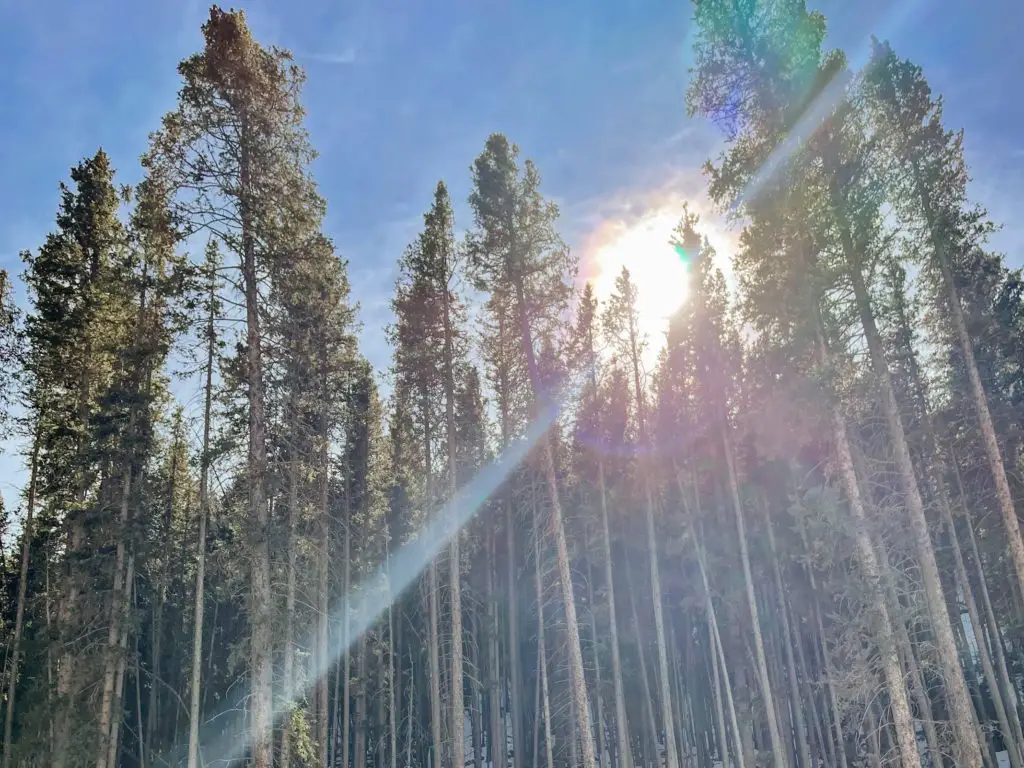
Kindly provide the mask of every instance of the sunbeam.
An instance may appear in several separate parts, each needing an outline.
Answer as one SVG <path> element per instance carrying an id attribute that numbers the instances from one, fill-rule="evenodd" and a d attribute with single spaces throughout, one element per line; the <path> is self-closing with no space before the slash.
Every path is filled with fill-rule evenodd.
<path id="1" fill-rule="evenodd" d="M 521 439 L 513 443 L 494 461 L 485 467 L 436 513 L 416 538 L 396 551 L 387 562 L 381 563 L 372 575 L 354 588 L 330 612 L 331 618 L 349 616 L 349 635 L 341 634 L 330 646 L 325 663 L 313 670 L 312 681 L 304 687 L 286 691 L 278 698 L 273 711 L 273 721 L 277 722 L 328 672 L 330 668 L 385 612 L 430 564 L 454 534 L 468 523 L 487 500 L 538 443 L 557 418 L 557 407 L 547 407 L 531 425 Z M 201 752 L 204 764 L 230 766 L 245 759 L 252 741 L 251 736 L 241 741 L 222 735 L 210 741 L 201 737 Z M 240 707 L 245 699 L 239 698 L 222 711 L 222 715 Z"/>

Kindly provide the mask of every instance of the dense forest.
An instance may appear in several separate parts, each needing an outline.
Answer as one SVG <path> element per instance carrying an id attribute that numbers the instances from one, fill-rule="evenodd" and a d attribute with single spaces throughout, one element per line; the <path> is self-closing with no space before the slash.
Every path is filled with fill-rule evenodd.
<path id="1" fill-rule="evenodd" d="M 211 8 L 199 51 L 181 62 L 177 103 L 151 135 L 136 186 L 122 186 L 102 149 L 80 161 L 60 185 L 52 234 L 24 255 L 21 277 L 0 272 L 0 427 L 27 447 L 21 503 L 0 514 L 0 634 L 3 640 L 1 767 L 140 768 L 250 765 L 254 768 L 601 768 L 1024 767 L 1024 549 L 1018 516 L 1024 503 L 1024 282 L 986 242 L 996 226 L 969 197 L 962 133 L 943 123 L 943 104 L 920 68 L 877 39 L 863 68 L 825 46 L 826 20 L 799 0 L 696 0 L 687 109 L 722 130 L 724 151 L 705 165 L 707 193 L 740 234 L 728 285 L 698 216 L 682 201 L 669 249 L 689 268 L 679 307 L 658 339 L 642 332 L 643 295 L 625 267 L 607 297 L 581 282 L 538 168 L 504 134 L 492 134 L 470 166 L 469 220 L 458 222 L 445 182 L 425 201 L 421 232 L 396 259 L 390 370 L 374 371 L 359 349 L 358 296 L 350 295 L 344 259 L 324 230 L 326 205 L 309 170 L 315 153 L 303 124 L 303 73 L 287 51 L 255 41 L 242 13 Z M 175 376 L 200 383 L 191 407 L 171 395 Z"/>

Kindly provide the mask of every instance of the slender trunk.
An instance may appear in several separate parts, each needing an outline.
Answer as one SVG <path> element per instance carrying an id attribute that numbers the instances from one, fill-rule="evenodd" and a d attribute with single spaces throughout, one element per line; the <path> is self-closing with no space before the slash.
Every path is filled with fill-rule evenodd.
<path id="1" fill-rule="evenodd" d="M 406 751 L 405 768 L 413 768 L 412 757 L 413 731 L 413 723 L 415 715 L 414 701 L 415 687 L 415 665 L 414 654 L 410 648 L 410 682 L 408 686 L 408 707 L 407 720 Z"/>
<path id="2" fill-rule="evenodd" d="M 30 474 L 25 517 L 22 528 L 22 547 L 15 622 L 10 652 L 11 661 L 9 673 L 3 735 L 3 755 L 0 764 L 3 768 L 10 768 L 11 763 L 13 723 L 23 628 L 31 547 L 33 532 L 33 520 L 36 498 L 39 453 L 41 438 L 41 417 L 37 415 L 37 420 L 30 462 Z"/>
<path id="3" fill-rule="evenodd" d="M 978 735 L 971 723 L 972 705 L 957 650 L 922 500 L 879 333 L 875 321 L 870 298 L 848 226 L 841 209 L 836 207 L 842 243 L 873 370 L 879 381 L 883 406 L 908 513 L 911 533 L 921 572 L 921 576 L 934 634 L 937 653 L 945 682 L 952 724 L 957 744 L 958 764 L 965 768 L 980 768 L 982 757 Z"/>
<path id="4" fill-rule="evenodd" d="M 142 679 L 138 632 L 134 639 L 134 666 L 136 713 L 136 726 L 138 737 L 138 754 L 139 768 L 146 768 L 146 743 L 144 739 L 144 732 L 142 714 Z M 133 606 L 137 613 L 137 588 L 133 592 Z"/>
<path id="5" fill-rule="evenodd" d="M 743 746 L 732 688 L 728 674 L 728 663 L 725 656 L 713 601 L 711 595 L 707 570 L 703 549 L 702 538 L 698 533 L 695 542 L 698 563 L 704 592 L 706 613 L 714 645 L 714 652 L 717 657 L 725 692 L 729 722 L 733 735 L 735 747 L 735 755 L 738 768 L 745 768 L 746 761 L 744 756 L 746 751 Z"/>
<path id="6" fill-rule="evenodd" d="M 197 547 L 197 559 L 190 689 L 190 724 L 187 768 L 199 768 L 199 728 L 205 577 L 206 532 L 209 509 L 210 438 L 211 434 L 213 365 L 216 345 L 216 336 L 214 323 L 216 280 L 215 270 L 210 264 L 209 311 L 207 322 L 207 352 L 204 393 L 202 452 L 200 458 L 199 537 Z"/>
<path id="7" fill-rule="evenodd" d="M 831 716 L 830 720 L 835 740 L 836 756 L 836 764 L 841 768 L 847 768 L 845 741 L 837 697 L 833 683 L 834 678 L 831 662 L 826 644 L 826 638 L 820 608 L 817 601 L 817 590 L 813 575 L 809 572 L 811 579 L 811 586 L 815 594 L 814 605 L 814 613 L 819 641 L 823 668 L 825 672 L 828 700 Z"/>
<path id="8" fill-rule="evenodd" d="M 587 588 L 587 595 L 590 623 L 592 659 L 595 679 L 596 725 L 597 759 L 597 768 L 602 768 L 606 749 L 604 734 L 604 711 L 603 704 L 601 667 L 599 653 L 599 638 L 597 628 L 593 583 L 594 578 L 591 554 L 590 525 L 586 529 L 586 549 L 588 557 Z"/>
<path id="9" fill-rule="evenodd" d="M 875 633 L 879 641 L 879 654 L 891 701 L 892 714 L 901 756 L 901 764 L 906 768 L 913 768 L 919 764 L 916 739 L 897 652 L 890 617 L 881 594 L 881 575 L 876 555 L 867 530 L 867 522 L 854 469 L 844 421 L 837 405 L 833 405 L 832 424 L 833 435 L 842 481 L 855 527 L 854 532 L 859 564 L 873 592 L 872 601 L 875 613 Z"/>
<path id="10" fill-rule="evenodd" d="M 148 745 L 150 762 L 154 762 L 156 758 L 156 731 L 159 720 L 160 700 L 159 689 L 156 681 L 162 678 L 161 664 L 162 650 L 162 617 L 164 598 L 160 593 L 162 589 L 162 576 L 158 575 L 159 584 L 157 598 L 154 602 L 152 609 L 152 626 L 150 642 L 151 668 L 151 683 L 149 691 L 147 713 L 147 721 L 145 738 Z"/>
<path id="11" fill-rule="evenodd" d="M 122 606 L 122 594 L 124 587 L 128 506 L 131 491 L 132 473 L 131 459 L 128 458 L 122 481 L 120 513 L 119 519 L 120 529 L 117 538 L 112 591 L 109 615 L 109 623 L 99 719 L 99 743 L 96 758 L 96 768 L 106 768 L 110 736 L 112 710 L 118 662 L 117 648 L 122 626 L 125 620 L 126 606 Z"/>
<path id="12" fill-rule="evenodd" d="M 121 722 L 123 718 L 123 699 L 124 681 L 127 662 L 126 651 L 129 629 L 126 624 L 121 631 L 118 647 L 119 651 L 112 705 L 111 731 L 108 746 L 108 752 L 105 764 L 105 768 L 116 768 L 119 749 L 119 738 Z M 130 595 L 134 591 L 135 573 L 135 555 L 129 555 L 125 580 L 126 600 L 130 600 Z"/>
<path id="13" fill-rule="evenodd" d="M 793 627 L 793 639 L 796 651 L 797 666 L 803 683 L 804 696 L 809 704 L 810 710 L 812 727 L 811 731 L 814 742 L 812 746 L 812 759 L 816 753 L 825 764 L 836 765 L 836 759 L 833 753 L 831 740 L 825 738 L 821 728 L 822 723 L 817 700 L 811 681 L 810 669 L 807 661 L 805 649 L 805 640 L 799 629 L 800 623 L 790 601 L 784 600 L 790 626 Z M 818 765 L 819 761 L 813 761 L 812 765 Z"/>
<path id="14" fill-rule="evenodd" d="M 587 700 L 580 636 L 562 509 L 559 496 L 559 487 L 551 436 L 547 435 L 543 440 L 541 460 L 551 502 L 551 528 L 555 537 L 557 561 L 563 601 L 565 609 L 569 651 L 571 692 L 576 706 L 576 730 L 582 742 L 582 768 L 596 768 L 595 750 Z M 543 392 L 533 346 L 532 332 L 529 323 L 523 283 L 519 279 L 515 287 L 523 350 L 527 361 L 528 372 L 535 398 L 543 398 Z M 522 755 L 522 749 L 516 749 L 515 755 Z"/>
<path id="15" fill-rule="evenodd" d="M 362 633 L 358 642 L 357 663 L 358 681 L 356 685 L 355 717 L 354 768 L 365 768 L 367 753 L 367 669 L 366 634 Z"/>
<path id="16" fill-rule="evenodd" d="M 948 505 L 942 505 L 946 525 L 949 531 L 956 573 L 967 607 L 985 679 L 989 687 L 989 694 L 995 708 L 1001 734 L 1007 749 L 1012 768 L 1024 768 L 1020 747 L 1016 739 L 1016 733 L 1019 728 L 1019 720 L 1016 729 L 1011 724 L 1011 712 L 1006 707 L 984 632 L 984 625 L 977 607 L 969 577 L 964 563 L 954 522 Z M 1016 720 L 1016 711 L 1012 715 Z"/>
<path id="17" fill-rule="evenodd" d="M 597 452 L 596 458 L 601 530 L 601 540 L 609 617 L 609 626 L 615 706 L 616 738 L 619 768 L 632 768 L 632 751 L 628 731 L 618 629 L 608 512 L 607 492 L 603 457 Z M 592 399 L 598 397 L 597 367 L 598 362 L 592 322 L 588 327 L 587 339 L 588 365 Z M 599 733 L 603 733 L 603 722 L 600 712 L 600 678 L 595 647 L 595 667 L 598 672 L 598 721 Z M 594 621 L 593 602 L 591 598 L 591 617 Z M 609 760 L 615 760 L 609 749 Z M 596 624 L 594 634 L 596 643 Z M 598 750 L 603 754 L 603 748 Z"/>
<path id="18" fill-rule="evenodd" d="M 451 620 L 451 647 L 450 666 L 451 686 L 452 768 L 464 768 L 464 709 L 461 583 L 460 531 L 458 527 L 458 511 L 452 508 L 453 521 L 449 544 Z M 450 254 L 444 253 L 445 284 L 440 287 L 442 296 L 444 341 L 443 379 L 444 383 L 447 439 L 449 498 L 455 500 L 458 490 L 457 467 L 457 438 L 455 412 L 454 349 L 454 332 L 451 314 L 451 295 L 448 284 L 451 265 L 448 260 Z"/>
<path id="19" fill-rule="evenodd" d="M 611 546 L 611 540 L 608 517 L 607 498 L 603 461 L 598 458 L 598 476 L 601 514 L 603 554 L 608 608 L 616 718 L 616 728 L 617 746 L 621 768 L 632 768 L 632 752 L 628 729 L 621 659 Z"/>
<path id="20" fill-rule="evenodd" d="M 626 567 L 627 581 L 634 634 L 637 644 L 637 648 L 644 699 L 644 707 L 647 723 L 648 741 L 656 756 L 657 726 L 655 720 L 653 700 L 650 688 L 643 639 L 643 635 L 641 631 L 636 604 L 636 595 L 629 558 L 627 557 L 625 563 Z"/>
<path id="21" fill-rule="evenodd" d="M 271 617 L 272 604 L 269 529 L 269 513 L 265 490 L 267 470 L 266 429 L 259 294 L 253 214 L 249 207 L 253 191 L 250 176 L 250 130 L 243 117 L 241 146 L 239 203 L 241 224 L 242 266 L 246 319 L 246 365 L 249 417 L 247 467 L 249 512 L 251 523 L 251 578 L 249 607 L 250 639 L 251 735 L 253 768 L 272 768 L 272 692 Z"/>
<path id="22" fill-rule="evenodd" d="M 942 230 L 927 188 L 921 181 L 919 170 L 915 167 L 915 180 L 920 190 L 936 258 L 947 294 L 948 305 L 953 326 L 960 345 L 974 405 L 982 435 L 982 439 L 991 472 L 995 481 L 997 498 L 1007 538 L 1007 542 L 1017 579 L 1017 592 L 1024 597 L 1024 541 L 1021 536 L 1020 525 L 1008 482 L 1004 462 L 992 419 L 984 386 L 982 382 L 974 353 L 974 346 L 967 327 L 962 305 L 948 250 L 947 235 Z"/>
<path id="23" fill-rule="evenodd" d="M 321 436 L 320 457 L 320 486 L 319 549 L 317 560 L 317 603 L 316 724 L 316 742 L 321 762 L 326 764 L 328 756 L 329 728 L 329 672 L 333 662 L 330 651 L 329 622 L 330 618 L 329 599 L 330 525 L 329 487 L 330 477 L 329 434 L 326 426 Z M 389 622 L 391 609 L 389 605 Z"/>
<path id="24" fill-rule="evenodd" d="M 651 585 L 651 597 L 653 607 L 658 664 L 659 697 L 665 736 L 666 761 L 665 768 L 678 768 L 678 756 L 676 750 L 671 691 L 669 681 L 667 654 L 666 648 L 655 520 L 655 503 L 652 489 L 651 468 L 644 463 L 642 467 L 645 498 L 645 516 Z M 641 442 L 649 451 L 652 447 L 646 431 L 645 400 L 641 382 L 637 332 L 634 315 L 630 313 L 628 319 L 628 333 Z"/>
<path id="25" fill-rule="evenodd" d="M 720 761 L 722 768 L 729 768 L 730 763 L 721 681 L 722 671 L 714 641 L 714 632 L 709 616 L 708 629 L 709 649 L 712 665 L 711 674 L 715 716 L 715 722 Z"/>
<path id="26" fill-rule="evenodd" d="M 351 685 L 351 648 L 352 644 L 351 621 L 351 612 L 348 602 L 351 589 L 351 529 L 352 519 L 350 497 L 346 488 L 344 548 L 343 586 L 342 591 L 344 598 L 343 631 L 343 660 L 341 672 L 342 684 L 342 708 L 341 741 L 342 768 L 348 768 L 350 763 Z"/>
<path id="27" fill-rule="evenodd" d="M 807 734 L 807 730 L 796 672 L 796 665 L 793 647 L 796 641 L 790 625 L 784 589 L 772 525 L 767 503 L 762 498 L 762 503 L 771 556 L 777 601 L 783 634 L 781 640 L 785 652 L 792 711 L 794 719 L 800 763 L 803 768 L 808 768 L 812 766 Z"/>
<path id="28" fill-rule="evenodd" d="M 470 706 L 472 743 L 474 768 L 483 768 L 482 735 L 483 728 L 481 678 L 483 667 L 481 660 L 482 652 L 481 647 L 480 614 L 478 609 L 474 609 L 471 614 L 473 618 L 471 624 L 472 646 L 472 667 L 473 671 L 470 683 L 472 701 Z"/>
<path id="29" fill-rule="evenodd" d="M 750 563 L 742 505 L 740 499 L 732 444 L 728 434 L 728 428 L 723 422 L 720 426 L 720 433 L 727 472 L 728 488 L 736 522 L 741 561 L 743 569 L 746 597 L 752 625 L 759 685 L 765 708 L 771 746 L 775 766 L 782 768 L 788 765 L 779 729 L 774 699 L 769 678 L 765 650 Z"/>
<path id="30" fill-rule="evenodd" d="M 509 662 L 510 694 L 509 708 L 512 722 L 512 747 L 514 768 L 524 768 L 524 743 L 522 719 L 522 680 L 520 664 L 518 617 L 519 602 L 517 584 L 515 534 L 514 519 L 510 491 L 506 489 L 506 495 L 504 500 L 506 515 L 508 600 L 508 658 Z M 502 735 L 504 744 L 504 729 Z"/>
<path id="31" fill-rule="evenodd" d="M 489 709 L 490 720 L 488 744 L 492 768 L 505 768 L 507 761 L 505 746 L 506 740 L 502 727 L 500 695 L 501 678 L 499 666 L 498 642 L 500 631 L 495 582 L 495 536 L 493 533 L 488 539 L 488 563 L 486 569 L 489 625 L 488 630 L 488 673 Z"/>
<path id="32" fill-rule="evenodd" d="M 298 457 L 293 454 L 288 469 L 288 559 L 285 606 L 285 641 L 281 698 L 282 710 L 281 738 L 279 760 L 279 768 L 289 768 L 291 761 L 291 702 L 294 691 L 295 679 L 294 667 L 295 659 L 294 620 L 296 592 L 298 506 Z M 296 440 L 295 426 L 296 422 L 293 405 L 292 427 L 293 425 L 292 439 Z"/>
<path id="33" fill-rule="evenodd" d="M 540 541 L 537 521 L 536 498 L 533 502 L 532 522 L 534 542 L 534 568 L 538 621 L 538 659 L 540 674 L 540 686 L 543 718 L 546 768 L 553 768 L 553 752 L 549 686 L 548 682 L 544 624 L 544 598 L 540 559 Z"/>
<path id="34" fill-rule="evenodd" d="M 427 596 L 429 620 L 428 652 L 429 656 L 431 718 L 430 722 L 432 742 L 432 757 L 431 768 L 439 768 L 443 763 L 442 722 L 442 711 L 440 687 L 439 630 L 439 608 L 438 601 L 439 587 L 436 562 L 432 561 L 428 569 L 428 583 Z"/>
<path id="35" fill-rule="evenodd" d="M 388 692 L 388 714 L 389 754 L 390 768 L 397 768 L 398 743 L 397 728 L 397 703 L 395 658 L 397 645 L 395 639 L 394 612 L 393 606 L 396 597 L 391 590 L 390 530 L 385 537 L 385 555 L 389 575 L 388 582 L 388 666 L 387 670 Z"/>

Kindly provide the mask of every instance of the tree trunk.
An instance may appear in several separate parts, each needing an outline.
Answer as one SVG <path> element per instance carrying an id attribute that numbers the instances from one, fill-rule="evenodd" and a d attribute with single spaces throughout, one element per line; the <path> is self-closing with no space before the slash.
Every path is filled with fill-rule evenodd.
<path id="1" fill-rule="evenodd" d="M 452 507 L 453 522 L 449 535 L 451 622 L 451 650 L 450 665 L 451 687 L 452 768 L 464 768 L 464 709 L 462 625 L 460 532 L 458 524 L 459 513 Z M 458 493 L 457 460 L 457 438 L 455 414 L 454 347 L 454 333 L 451 312 L 451 295 L 448 283 L 451 266 L 448 262 L 446 252 L 444 268 L 445 283 L 441 288 L 443 312 L 444 347 L 443 376 L 445 396 L 447 439 L 449 498 L 454 501 Z"/>
<path id="2" fill-rule="evenodd" d="M 108 752 L 105 764 L 106 768 L 116 768 L 119 749 L 119 737 L 121 722 L 123 718 L 123 698 L 124 682 L 127 660 L 126 650 L 129 629 L 126 624 L 121 631 L 118 648 L 119 652 L 112 705 L 111 731 L 108 746 Z M 130 602 L 135 582 L 135 555 L 129 555 L 125 580 L 126 600 Z"/>
<path id="3" fill-rule="evenodd" d="M 793 647 L 796 641 L 790 625 L 784 589 L 772 525 L 767 502 L 762 499 L 762 503 L 771 556 L 777 601 L 783 634 L 781 640 L 785 652 L 792 711 L 794 719 L 801 768 L 812 768 L 810 752 L 808 743 L 807 730 L 796 672 L 796 665 Z"/>
<path id="4" fill-rule="evenodd" d="M 357 667 L 358 681 L 356 685 L 355 719 L 354 768 L 365 768 L 367 753 L 367 671 L 366 632 L 361 634 L 358 644 Z"/>
<path id="5" fill-rule="evenodd" d="M 439 646 L 439 588 L 436 562 L 432 561 L 428 568 L 428 581 L 427 594 L 429 625 L 428 630 L 428 651 L 430 678 L 430 698 L 431 716 L 430 721 L 432 744 L 432 757 L 431 768 L 440 768 L 443 764 L 442 720 Z"/>
<path id="6" fill-rule="evenodd" d="M 896 398 L 860 263 L 855 251 L 849 228 L 841 209 L 837 208 L 837 215 L 842 243 L 873 370 L 879 381 L 883 406 L 908 513 L 912 538 L 921 571 L 921 576 L 935 638 L 936 647 L 946 687 L 952 724 L 957 743 L 958 763 L 963 768 L 981 768 L 981 748 L 976 730 L 971 723 L 972 705 L 959 659 L 922 501 Z"/>
<path id="7" fill-rule="evenodd" d="M 657 729 L 653 699 L 650 688 L 646 661 L 646 657 L 636 604 L 637 598 L 629 558 L 627 557 L 625 563 L 634 634 L 636 638 L 638 656 L 644 701 L 644 707 L 647 723 L 647 729 L 648 741 L 656 756 Z"/>
<path id="8" fill-rule="evenodd" d="M 590 725 L 590 715 L 587 700 L 580 636 L 562 509 L 560 501 L 558 481 L 551 435 L 544 435 L 541 458 L 551 504 L 551 526 L 555 539 L 558 568 L 566 617 L 570 664 L 571 691 L 576 707 L 576 729 L 582 742 L 582 768 L 596 768 L 594 743 Z M 533 347 L 532 332 L 530 328 L 523 284 L 519 280 L 515 287 L 523 350 L 525 354 L 529 376 L 535 398 L 543 398 L 543 390 Z M 521 755 L 522 750 L 517 748 L 514 754 Z"/>
<path id="9" fill-rule="evenodd" d="M 41 438 L 41 417 L 37 415 L 37 420 L 30 462 L 30 474 L 25 519 L 21 531 L 22 543 L 15 622 L 10 650 L 10 661 L 3 735 L 3 755 L 0 764 L 3 768 L 10 768 L 11 763 L 13 722 L 20 660 L 20 648 L 23 630 L 31 547 L 33 532 L 33 520 L 36 498 L 39 453 Z"/>
<path id="10" fill-rule="evenodd" d="M 209 311 L 207 322 L 207 352 L 204 393 L 203 431 L 200 461 L 199 536 L 198 540 L 190 687 L 190 723 L 187 768 L 199 768 L 199 730 L 205 575 L 206 533 L 209 504 L 210 439 L 212 411 L 212 389 L 213 369 L 216 340 L 214 321 L 215 307 L 216 275 L 212 264 L 210 264 Z"/>
<path id="11" fill-rule="evenodd" d="M 246 319 L 246 370 L 248 390 L 249 421 L 247 473 L 252 542 L 249 617 L 251 632 L 250 662 L 251 712 L 251 743 L 253 768 L 272 768 L 272 695 L 271 612 L 272 607 L 269 517 L 265 488 L 267 470 L 266 427 L 261 331 L 259 305 L 259 277 L 257 273 L 255 236 L 253 230 L 253 214 L 250 208 L 251 189 L 249 147 L 249 129 L 243 118 L 239 169 L 242 266 Z"/>
<path id="12" fill-rule="evenodd" d="M 131 490 L 132 476 L 132 467 L 130 457 L 126 462 L 122 483 L 119 521 L 120 527 L 117 538 L 112 591 L 110 600 L 109 623 L 104 669 L 101 704 L 99 716 L 99 742 L 96 758 L 96 768 L 106 768 L 109 746 L 114 689 L 118 666 L 118 656 L 117 651 L 122 625 L 126 620 L 127 606 L 122 604 L 124 587 L 128 507 Z"/>
<path id="13" fill-rule="evenodd" d="M 604 734 L 604 711 L 603 704 L 601 667 L 598 649 L 599 639 L 597 628 L 593 583 L 594 577 L 591 556 L 590 526 L 586 525 L 586 547 L 588 558 L 587 581 L 587 604 L 589 611 L 591 638 L 591 647 L 595 681 L 596 723 L 597 761 L 597 768 L 603 768 L 606 748 Z"/>
<path id="14" fill-rule="evenodd" d="M 317 613 L 316 714 L 316 742 L 321 762 L 325 764 L 328 758 L 329 726 L 329 691 L 330 671 L 333 660 L 331 655 L 329 623 L 330 619 L 329 596 L 330 530 L 329 484 L 330 478 L 330 439 L 326 426 L 321 436 L 320 479 L 319 550 L 317 560 Z M 391 609 L 389 605 L 389 622 Z"/>
<path id="15" fill-rule="evenodd" d="M 655 509 L 654 495 L 651 486 L 651 468 L 642 461 L 642 466 L 645 500 L 645 513 L 656 643 L 659 667 L 658 674 L 661 711 L 665 735 L 666 760 L 665 768 L 678 768 L 678 756 L 676 751 L 675 736 L 665 637 L 658 554 L 654 515 Z M 652 449 L 646 430 L 645 400 L 641 382 L 637 332 L 632 311 L 628 318 L 628 328 L 631 362 L 637 401 L 637 409 L 641 444 Z"/>
<path id="16" fill-rule="evenodd" d="M 744 517 L 739 491 L 732 445 L 727 432 L 728 428 L 723 422 L 719 426 L 727 472 L 728 488 L 736 522 L 741 560 L 748 608 L 751 618 L 759 686 L 765 706 L 772 752 L 775 766 L 782 768 L 788 765 L 777 721 L 775 704 L 769 679 L 766 657 L 755 593 L 745 530 Z"/>
<path id="17" fill-rule="evenodd" d="M 609 626 L 612 660 L 612 667 L 615 701 L 616 737 L 620 768 L 632 768 L 632 749 L 628 730 L 618 628 L 617 612 L 614 587 L 614 576 L 608 515 L 607 498 L 603 461 L 598 458 L 598 478 L 601 514 L 603 555 L 609 617 Z"/>
<path id="18" fill-rule="evenodd" d="M 722 671 L 714 638 L 714 630 L 710 622 L 710 612 L 709 614 L 708 631 L 709 649 L 712 665 L 711 673 L 714 704 L 716 733 L 718 743 L 719 755 L 722 768 L 730 768 L 728 741 L 725 721 L 723 697 L 721 681 Z"/>
<path id="19" fill-rule="evenodd" d="M 502 727 L 499 658 L 498 642 L 500 633 L 500 626 L 497 603 L 497 593 L 495 583 L 495 537 L 493 533 L 488 539 L 488 562 L 486 570 L 488 601 L 489 626 L 488 633 L 488 673 L 489 709 L 490 720 L 488 744 L 492 768 L 506 768 L 507 761 L 505 733 Z"/>
<path id="20" fill-rule="evenodd" d="M 298 509 L 298 458 L 293 451 L 288 470 L 288 557 L 285 605 L 285 641 L 281 698 L 282 705 L 281 714 L 282 718 L 279 763 L 280 768 L 289 768 L 291 761 L 291 732 L 292 728 L 291 707 L 295 684 L 295 657 L 294 622 L 296 586 Z M 292 440 L 296 440 L 297 423 L 294 404 L 292 405 Z"/>
<path id="21" fill-rule="evenodd" d="M 517 584 L 514 517 L 510 490 L 506 489 L 504 502 L 506 514 L 508 601 L 508 649 L 510 688 L 509 708 L 511 715 L 513 764 L 513 768 L 524 768 L 524 741 L 522 719 L 522 675 L 520 665 L 518 614 L 519 602 Z M 504 742 L 504 730 L 502 736 Z"/>
<path id="22" fill-rule="evenodd" d="M 713 652 L 717 657 L 725 692 L 730 727 L 732 731 L 736 750 L 735 755 L 738 768 L 745 768 L 745 750 L 742 741 L 731 683 L 728 674 L 728 663 L 725 656 L 718 625 L 716 613 L 710 590 L 709 582 L 703 549 L 702 538 L 698 531 L 695 540 L 695 544 L 705 600 L 705 608 L 714 647 Z M 723 756 L 723 765 L 727 757 Z"/>
<path id="23" fill-rule="evenodd" d="M 539 681 L 542 703 L 545 751 L 545 768 L 553 768 L 553 751 L 549 687 L 548 682 L 544 624 L 544 598 L 540 559 L 540 541 L 537 520 L 536 499 L 533 499 L 532 523 L 534 542 L 534 567 L 538 622 L 538 658 L 540 677 Z"/>
<path id="24" fill-rule="evenodd" d="M 1007 749 L 1012 768 L 1024 768 L 1021 756 L 1021 751 L 1015 735 L 1019 729 L 1019 720 L 1016 728 L 1011 725 L 1010 717 L 1017 718 L 1016 711 L 1011 712 L 1007 710 L 984 633 L 984 626 L 977 607 L 972 588 L 962 556 L 953 518 L 948 505 L 944 504 L 942 508 L 945 519 L 945 524 L 949 529 L 956 573 L 960 584 L 960 588 L 966 603 L 982 666 L 983 673 L 989 688 L 989 694 L 995 708 L 1001 734 Z"/>
<path id="25" fill-rule="evenodd" d="M 346 491 L 344 545 L 344 558 L 342 595 L 344 595 L 343 634 L 343 660 L 340 674 L 342 678 L 342 708 L 341 741 L 342 768 L 349 768 L 350 761 L 351 687 L 351 653 L 352 649 L 351 614 L 348 599 L 351 589 L 351 527 L 352 523 L 351 502 L 347 489 Z"/>
<path id="26" fill-rule="evenodd" d="M 867 527 L 867 521 L 854 467 L 844 419 L 837 404 L 832 403 L 832 431 L 841 479 L 854 525 L 854 535 L 858 561 L 872 592 L 870 603 L 874 609 L 875 634 L 878 639 L 880 659 L 890 698 L 890 704 L 903 768 L 918 768 L 919 760 L 916 738 L 889 615 L 881 589 L 881 576 L 876 553 L 871 542 Z M 819 336 L 819 347 L 823 358 L 825 354 L 824 339 Z"/>
<path id="27" fill-rule="evenodd" d="M 920 173 L 915 166 L 915 179 L 920 191 L 935 254 L 946 290 L 951 319 L 960 345 L 987 458 L 996 486 L 996 494 L 1007 538 L 1007 544 L 1016 573 L 1018 594 L 1024 597 L 1024 544 L 1005 469 L 1004 462 L 988 404 L 987 396 L 980 375 L 974 353 L 974 347 L 968 331 L 959 294 L 948 251 L 947 235 L 942 231 L 926 186 L 920 180 Z"/>

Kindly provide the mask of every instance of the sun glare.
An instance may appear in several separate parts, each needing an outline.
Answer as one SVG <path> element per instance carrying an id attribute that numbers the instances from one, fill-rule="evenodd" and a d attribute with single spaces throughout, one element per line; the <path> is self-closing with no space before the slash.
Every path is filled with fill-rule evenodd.
<path id="1" fill-rule="evenodd" d="M 663 209 L 651 213 L 633 222 L 614 222 L 603 225 L 591 238 L 584 257 L 584 277 L 592 282 L 598 298 L 603 304 L 614 291 L 616 279 L 625 265 L 638 291 L 640 328 L 648 339 L 649 350 L 653 351 L 661 346 L 668 319 L 686 300 L 689 282 L 690 255 L 674 248 L 670 243 L 672 232 L 679 220 L 680 211 Z"/>

